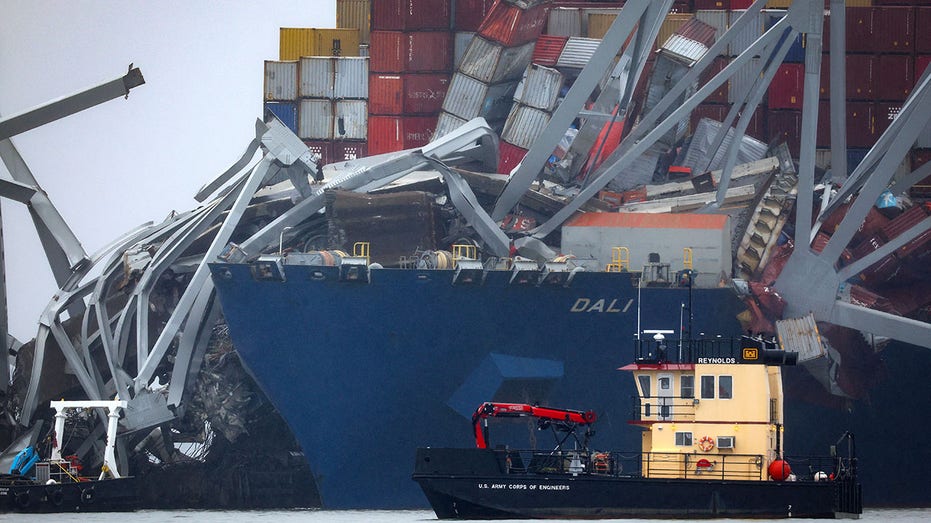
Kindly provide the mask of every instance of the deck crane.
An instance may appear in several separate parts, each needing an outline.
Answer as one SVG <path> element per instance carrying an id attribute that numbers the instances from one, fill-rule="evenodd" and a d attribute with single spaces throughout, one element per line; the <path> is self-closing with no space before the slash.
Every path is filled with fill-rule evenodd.
<path id="1" fill-rule="evenodd" d="M 537 418 L 539 429 L 552 428 L 556 431 L 567 433 L 559 442 L 558 447 L 570 436 L 575 434 L 575 429 L 580 426 L 586 426 L 585 441 L 593 434 L 590 426 L 598 419 L 594 411 L 583 411 L 543 407 L 527 404 L 486 402 L 480 405 L 472 417 L 473 426 L 477 448 L 487 448 L 488 442 L 488 419 L 492 417 L 514 418 L 519 417 L 530 417 Z"/>

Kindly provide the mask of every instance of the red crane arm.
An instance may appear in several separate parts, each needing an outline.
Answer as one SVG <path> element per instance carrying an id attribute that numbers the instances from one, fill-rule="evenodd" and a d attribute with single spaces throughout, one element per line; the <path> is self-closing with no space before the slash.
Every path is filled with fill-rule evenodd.
<path id="1" fill-rule="evenodd" d="M 473 427 L 477 448 L 487 448 L 485 431 L 481 421 L 491 417 L 532 417 L 573 423 L 581 425 L 593 424 L 596 420 L 596 414 L 592 411 L 582 411 L 544 407 L 540 407 L 526 404 L 486 402 L 480 405 L 472 417 Z"/>

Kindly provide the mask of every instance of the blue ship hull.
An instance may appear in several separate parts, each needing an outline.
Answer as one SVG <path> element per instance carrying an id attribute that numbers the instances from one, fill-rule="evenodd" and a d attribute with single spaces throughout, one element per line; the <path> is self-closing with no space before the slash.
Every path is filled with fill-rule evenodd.
<path id="1" fill-rule="evenodd" d="M 409 478 L 417 447 L 462 447 L 472 445 L 470 425 L 474 407 L 487 400 L 538 403 L 596 410 L 598 439 L 618 448 L 639 448 L 639 431 L 629 426 L 631 377 L 615 370 L 632 359 L 638 315 L 638 288 L 629 273 L 577 273 L 568 285 L 510 283 L 511 272 L 489 271 L 482 283 L 453 285 L 453 271 L 431 270 L 372 269 L 369 282 L 340 281 L 338 268 L 284 264 L 284 278 L 255 278 L 249 264 L 211 264 L 213 277 L 234 344 L 249 369 L 294 432 L 313 470 L 324 509 L 423 508 L 429 506 L 421 490 Z M 735 316 L 744 308 L 732 290 L 726 288 L 692 289 L 694 334 L 731 336 L 741 333 Z M 678 330 L 684 304 L 689 304 L 689 289 L 645 287 L 639 291 L 642 328 Z"/>

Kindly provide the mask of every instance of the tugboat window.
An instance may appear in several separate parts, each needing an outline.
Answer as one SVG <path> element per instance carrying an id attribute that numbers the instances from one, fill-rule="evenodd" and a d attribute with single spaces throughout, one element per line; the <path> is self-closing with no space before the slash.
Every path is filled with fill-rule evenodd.
<path id="1" fill-rule="evenodd" d="M 733 380 L 732 376 L 719 376 L 719 386 L 718 397 L 721 399 L 731 399 L 733 396 Z"/>
<path id="2" fill-rule="evenodd" d="M 687 399 L 694 398 L 694 375 L 682 375 L 680 383 L 680 397 Z"/>
<path id="3" fill-rule="evenodd" d="M 714 389 L 715 385 L 715 376 L 701 376 L 701 399 L 715 399 L 715 393 Z"/>
<path id="4" fill-rule="evenodd" d="M 675 432 L 675 446 L 692 446 L 692 432 Z"/>
<path id="5" fill-rule="evenodd" d="M 638 380 L 642 394 L 642 398 L 649 398 L 651 394 L 650 387 L 650 375 L 639 375 Z"/>

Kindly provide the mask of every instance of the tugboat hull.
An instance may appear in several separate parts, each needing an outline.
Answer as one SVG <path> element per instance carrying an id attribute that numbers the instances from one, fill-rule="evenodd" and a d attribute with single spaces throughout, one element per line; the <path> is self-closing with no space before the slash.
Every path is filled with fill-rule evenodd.
<path id="1" fill-rule="evenodd" d="M 514 474 L 500 473 L 495 451 L 474 449 L 418 449 L 417 469 L 412 478 L 418 482 L 439 519 L 583 518 L 777 518 L 799 517 L 808 518 L 826 518 L 857 517 L 860 505 L 859 484 L 841 481 L 803 482 L 750 481 L 688 479 L 659 479 L 590 474 L 566 475 Z M 469 472 L 462 474 L 447 473 L 450 467 Z M 455 468 L 456 463 L 469 465 Z"/>

